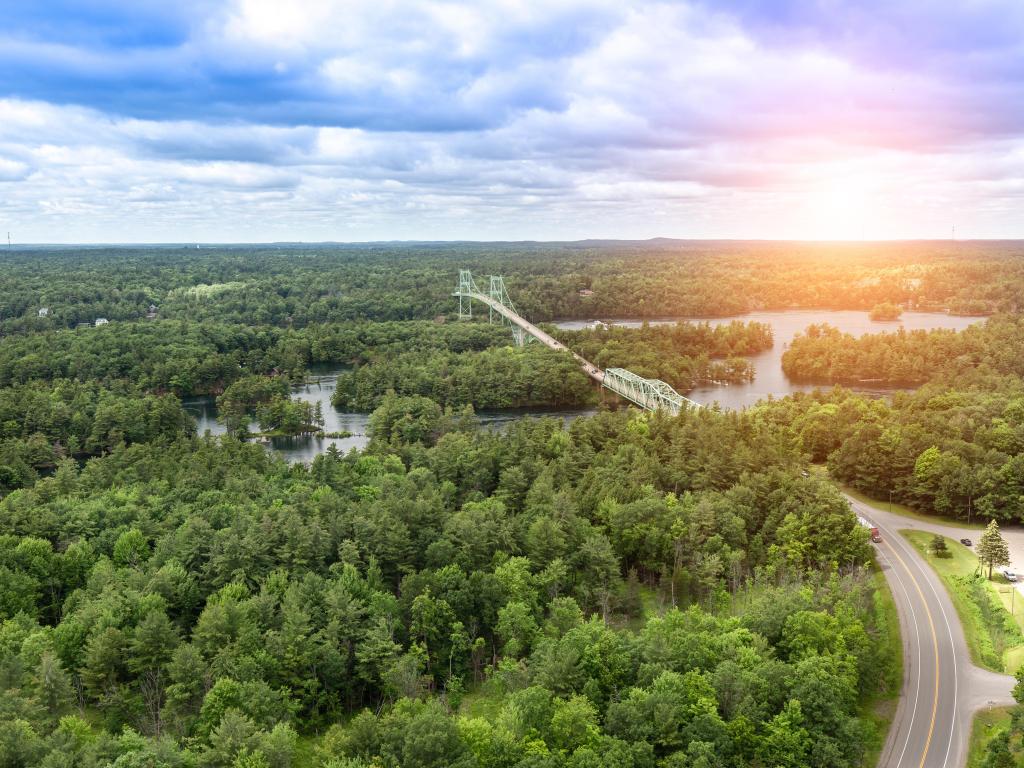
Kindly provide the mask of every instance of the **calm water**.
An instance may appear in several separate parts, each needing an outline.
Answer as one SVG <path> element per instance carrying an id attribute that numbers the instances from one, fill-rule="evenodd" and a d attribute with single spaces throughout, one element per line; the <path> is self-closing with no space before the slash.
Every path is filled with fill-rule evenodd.
<path id="1" fill-rule="evenodd" d="M 981 319 L 934 313 L 907 312 L 898 321 L 871 321 L 866 311 L 793 311 L 761 312 L 736 317 L 706 319 L 712 325 L 726 324 L 736 319 L 766 323 L 773 329 L 774 348 L 749 358 L 755 367 L 755 380 L 749 383 L 700 387 L 685 395 L 702 404 L 719 403 L 723 408 L 736 409 L 751 405 L 770 395 L 780 397 L 799 391 L 810 391 L 815 385 L 790 382 L 782 371 L 781 356 L 795 335 L 811 324 L 826 322 L 842 331 L 857 335 L 894 330 L 902 326 L 908 330 L 943 328 L 961 330 Z M 321 403 L 326 432 L 349 432 L 352 436 L 345 438 L 320 438 L 310 435 L 272 438 L 270 447 L 290 461 L 308 462 L 333 444 L 342 452 L 364 448 L 368 442 L 367 429 L 369 414 L 336 411 L 330 401 L 337 384 L 337 375 L 347 368 L 322 368 L 312 370 L 310 382 L 294 390 L 293 396 L 302 400 Z M 499 430 L 522 418 L 548 416 L 560 418 L 567 422 L 597 412 L 589 409 L 526 409 L 507 411 L 482 411 L 476 414 L 482 426 Z M 214 397 L 184 399 L 183 406 L 196 420 L 198 433 L 224 434 L 224 426 L 218 422 Z M 555 324 L 562 328 L 579 329 L 588 326 L 588 321 L 564 321 Z M 675 318 L 647 321 L 652 325 L 675 323 L 681 320 L 704 321 L 698 318 Z M 892 389 L 863 387 L 857 390 L 871 394 L 885 394 Z M 640 327 L 642 320 L 621 320 L 615 324 L 631 327 Z"/>
<path id="2" fill-rule="evenodd" d="M 787 311 L 757 312 L 735 317 L 702 319 L 698 318 L 678 318 L 647 321 L 652 325 L 670 324 L 683 320 L 694 322 L 707 322 L 713 326 L 728 324 L 734 320 L 765 323 L 773 329 L 774 348 L 749 358 L 755 369 L 755 381 L 739 384 L 707 385 L 682 394 L 697 402 L 706 405 L 716 402 L 726 409 L 741 409 L 769 396 L 780 397 L 799 391 L 810 391 L 816 387 L 812 384 L 791 382 L 782 371 L 781 357 L 797 333 L 804 331 L 808 325 L 826 322 L 842 331 L 857 336 L 896 330 L 900 327 L 910 330 L 948 329 L 961 330 L 984 319 L 976 317 L 953 316 L 943 313 L 905 312 L 898 321 L 872 321 L 866 311 L 836 311 L 794 310 Z M 565 321 L 555 323 L 558 327 L 576 330 L 589 326 L 587 321 Z M 870 394 L 884 394 L 894 390 L 885 388 L 852 387 L 858 391 Z M 615 320 L 614 324 L 629 327 L 641 327 L 643 320 Z"/>
<path id="3" fill-rule="evenodd" d="M 321 438 L 311 435 L 270 438 L 270 448 L 292 462 L 309 462 L 333 444 L 343 453 L 355 448 L 360 450 L 368 444 L 367 427 L 370 414 L 337 411 L 331 404 L 331 397 L 337 386 L 337 375 L 348 368 L 314 370 L 311 374 L 312 381 L 293 390 L 293 397 L 313 403 L 320 401 L 325 423 L 324 432 L 350 432 L 352 436 L 344 438 Z M 595 408 L 581 409 L 520 409 L 504 411 L 481 411 L 476 415 L 482 427 L 501 430 L 521 418 L 551 416 L 568 422 L 576 418 L 597 413 Z M 223 424 L 217 421 L 217 408 L 213 396 L 183 399 L 183 407 L 196 421 L 198 434 L 202 435 L 207 431 L 214 435 L 224 434 L 226 430 Z M 258 425 L 252 423 L 249 428 L 257 431 Z"/>

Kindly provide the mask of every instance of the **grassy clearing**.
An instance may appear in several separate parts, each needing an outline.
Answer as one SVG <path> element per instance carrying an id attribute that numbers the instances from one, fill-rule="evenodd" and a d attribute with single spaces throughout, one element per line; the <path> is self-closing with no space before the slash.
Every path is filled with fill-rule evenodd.
<path id="1" fill-rule="evenodd" d="M 1016 674 L 1016 672 L 1024 663 L 1024 645 L 1007 650 L 1004 654 L 1004 667 L 1009 674 Z"/>
<path id="2" fill-rule="evenodd" d="M 174 297 L 179 296 L 185 296 L 198 299 L 207 299 L 215 297 L 223 293 L 240 290 L 246 287 L 247 283 L 238 281 L 224 283 L 210 284 L 201 283 L 191 287 L 185 288 L 179 288 L 170 292 L 170 296 Z"/>
<path id="3" fill-rule="evenodd" d="M 967 763 L 967 768 L 981 768 L 987 746 L 993 737 L 1003 729 L 1009 725 L 1012 707 L 998 707 L 980 711 L 974 716 L 970 736 Z"/>
<path id="4" fill-rule="evenodd" d="M 501 712 L 505 697 L 494 680 L 490 679 L 471 688 L 463 697 L 458 713 L 467 717 L 479 717 L 493 722 Z"/>
<path id="5" fill-rule="evenodd" d="M 897 610 L 888 583 L 879 569 L 873 574 L 874 590 L 874 617 L 878 640 L 877 660 L 881 667 L 879 688 L 875 695 L 863 702 L 860 708 L 860 717 L 872 725 L 873 733 L 865 745 L 865 750 L 861 765 L 867 768 L 876 764 L 895 713 L 902 682 L 902 647 Z"/>
<path id="6" fill-rule="evenodd" d="M 972 660 L 977 665 L 997 672 L 1012 671 L 1008 664 L 1019 663 L 1023 652 L 1024 640 L 1020 625 L 1004 604 L 999 589 L 1013 588 L 1000 575 L 997 581 L 989 581 L 982 576 L 976 576 L 979 563 L 973 552 L 959 543 L 944 537 L 951 556 L 947 558 L 937 558 L 930 553 L 929 546 L 935 535 L 919 531 L 899 531 L 933 567 L 943 581 L 960 618 Z"/>

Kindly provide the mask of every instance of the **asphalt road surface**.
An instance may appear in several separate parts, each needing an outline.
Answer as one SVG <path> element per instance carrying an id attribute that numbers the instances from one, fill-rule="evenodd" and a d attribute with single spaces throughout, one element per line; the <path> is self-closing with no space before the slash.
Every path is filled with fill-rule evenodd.
<path id="1" fill-rule="evenodd" d="M 975 711 L 989 706 L 1012 704 L 1013 677 L 980 669 L 971 663 L 960 622 L 944 586 L 931 567 L 897 531 L 912 527 L 906 518 L 879 511 L 847 496 L 855 512 L 879 527 L 882 542 L 876 545 L 880 564 L 891 588 L 898 612 L 903 648 L 903 685 L 895 716 L 878 764 L 882 768 L 958 768 L 965 765 L 972 718 Z"/>

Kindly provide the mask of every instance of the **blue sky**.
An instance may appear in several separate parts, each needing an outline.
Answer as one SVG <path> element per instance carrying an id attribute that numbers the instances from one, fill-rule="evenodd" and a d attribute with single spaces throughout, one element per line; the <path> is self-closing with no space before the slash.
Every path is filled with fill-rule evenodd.
<path id="1" fill-rule="evenodd" d="M 1024 237 L 1024 5 L 1016 0 L 958 2 L 803 0 L 692 0 L 633 3 L 567 0 L 478 2 L 284 0 L 58 1 L 7 3 L 0 55 L 0 226 L 19 242 L 113 242 L 442 239 L 570 239 L 590 237 L 888 238 L 948 236 L 954 223 L 963 237 Z"/>

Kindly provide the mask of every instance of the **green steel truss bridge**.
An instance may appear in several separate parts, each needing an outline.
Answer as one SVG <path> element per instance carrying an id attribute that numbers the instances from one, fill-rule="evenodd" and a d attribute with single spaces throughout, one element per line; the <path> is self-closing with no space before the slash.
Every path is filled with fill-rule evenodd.
<path id="1" fill-rule="evenodd" d="M 452 295 L 459 298 L 459 319 L 469 319 L 473 318 L 473 301 L 481 302 L 488 307 L 488 318 L 491 323 L 498 322 L 509 327 L 516 345 L 521 346 L 532 340 L 536 340 L 553 349 L 569 352 L 587 375 L 607 389 L 647 410 L 664 410 L 675 416 L 685 407 L 700 408 L 699 404 L 679 394 L 668 384 L 660 380 L 643 378 L 628 370 L 621 368 L 601 369 L 570 350 L 554 338 L 519 315 L 507 292 L 503 277 L 490 275 L 487 292 L 482 291 L 476 284 L 470 270 L 460 270 L 458 286 Z"/>

